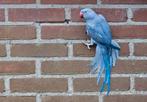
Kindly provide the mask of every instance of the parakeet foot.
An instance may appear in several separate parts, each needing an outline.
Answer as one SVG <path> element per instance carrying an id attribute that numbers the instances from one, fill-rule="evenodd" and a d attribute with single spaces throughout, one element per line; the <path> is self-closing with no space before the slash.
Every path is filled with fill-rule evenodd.
<path id="1" fill-rule="evenodd" d="M 91 49 L 90 46 L 94 45 L 90 42 L 86 42 L 88 41 L 82 43 L 87 46 L 88 49 Z"/>

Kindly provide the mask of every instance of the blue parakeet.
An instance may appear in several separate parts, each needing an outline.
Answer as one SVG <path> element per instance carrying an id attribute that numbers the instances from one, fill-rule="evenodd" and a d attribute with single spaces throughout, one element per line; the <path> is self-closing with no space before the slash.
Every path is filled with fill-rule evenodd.
<path id="1" fill-rule="evenodd" d="M 85 8 L 80 11 L 80 14 L 81 18 L 84 18 L 86 25 L 86 30 L 87 34 L 91 39 L 90 43 L 84 43 L 87 45 L 88 49 L 90 49 L 90 45 L 96 44 L 96 53 L 91 63 L 91 72 L 93 73 L 98 72 L 97 78 L 97 82 L 99 85 L 100 79 L 100 78 L 104 71 L 104 79 L 102 85 L 100 89 L 100 92 L 103 92 L 106 85 L 107 87 L 107 95 L 109 94 L 111 87 L 110 89 L 111 75 L 111 71 L 113 66 L 115 66 L 116 61 L 119 55 L 120 47 L 118 43 L 116 41 L 112 40 L 111 31 L 111 30 L 108 23 L 103 15 L 99 14 L 96 14 L 93 10 L 89 8 Z"/>

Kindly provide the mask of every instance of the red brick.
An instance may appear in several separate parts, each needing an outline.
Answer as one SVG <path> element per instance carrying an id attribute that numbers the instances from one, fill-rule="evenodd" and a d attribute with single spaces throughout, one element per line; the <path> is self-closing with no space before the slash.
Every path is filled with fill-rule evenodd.
<path id="1" fill-rule="evenodd" d="M 119 44 L 121 48 L 120 52 L 120 56 L 129 56 L 129 47 L 128 43 L 121 43 Z"/>
<path id="2" fill-rule="evenodd" d="M 135 47 L 134 50 L 135 48 L 134 55 L 137 56 L 147 56 L 147 43 L 136 43 L 134 47 Z"/>
<path id="3" fill-rule="evenodd" d="M 99 8 L 97 9 L 93 9 L 97 12 L 95 13 L 102 14 L 106 17 L 106 18 L 108 21 L 113 22 L 123 22 L 127 20 L 127 16 L 126 9 L 116 9 L 112 8 L 114 9 L 109 8 L 111 9 L 103 8 Z M 79 15 L 80 11 L 80 9 L 72 9 L 71 12 L 71 19 L 74 23 L 76 21 L 77 22 L 82 21 L 82 20 Z"/>
<path id="4" fill-rule="evenodd" d="M 59 0 L 41 0 L 41 3 L 46 4 L 71 4 L 69 5 L 76 4 L 96 4 L 97 2 L 97 0 L 61 0 L 63 1 Z"/>
<path id="5" fill-rule="evenodd" d="M 12 45 L 11 50 L 11 55 L 17 57 L 15 56 L 24 57 L 54 57 L 59 56 L 57 57 L 67 56 L 67 46 L 63 44 L 15 44 L 17 45 Z"/>
<path id="6" fill-rule="evenodd" d="M 146 18 L 147 14 L 147 9 L 134 9 L 133 11 L 134 15 L 133 13 L 133 19 L 131 20 L 142 22 L 147 22 L 147 16 Z M 145 1 L 146 0 L 144 0 L 144 1 Z M 146 2 L 147 4 L 147 1 Z"/>
<path id="7" fill-rule="evenodd" d="M 147 61 L 145 60 L 118 60 L 117 64 L 116 62 L 116 67 L 112 69 L 113 74 L 114 73 L 118 73 L 116 74 L 120 73 L 124 73 L 126 74 L 133 73 L 131 74 L 138 73 L 147 73 Z"/>
<path id="8" fill-rule="evenodd" d="M 74 79 L 73 83 L 74 87 L 74 91 L 77 92 L 94 92 L 98 91 L 101 85 L 101 84 L 99 85 L 97 85 L 97 83 L 96 78 L 77 78 L 79 79 Z M 119 78 L 112 78 L 111 85 L 111 90 L 116 91 L 116 90 L 123 91 L 129 90 L 130 86 L 130 82 L 129 78 L 121 78 L 117 77 Z M 101 82 L 102 83 L 102 79 Z"/>
<path id="9" fill-rule="evenodd" d="M 4 9 L 0 9 L 0 21 L 4 21 L 5 19 Z"/>
<path id="10" fill-rule="evenodd" d="M 0 92 L 2 93 L 3 92 L 5 87 L 4 84 L 4 80 L 0 79 Z"/>
<path id="11" fill-rule="evenodd" d="M 90 57 L 95 55 L 95 46 L 91 46 L 91 48 L 92 49 L 88 50 L 87 46 L 86 46 L 83 44 L 74 44 L 73 49 L 75 58 L 76 56 L 83 57 Z M 129 50 L 128 43 L 120 43 L 121 48 L 120 55 L 121 56 L 128 56 L 129 54 Z"/>
<path id="12" fill-rule="evenodd" d="M 29 61 L 22 61 L 24 62 L 18 61 L 19 62 L 15 61 L 0 61 L 0 74 L 31 74 L 35 73 L 35 62 L 31 61 L 27 62 Z"/>
<path id="13" fill-rule="evenodd" d="M 63 92 L 67 91 L 67 80 L 62 78 L 52 78 L 38 79 L 32 78 L 26 79 L 28 78 L 25 78 L 21 79 L 11 79 L 10 82 L 10 88 L 12 92 Z"/>
<path id="14" fill-rule="evenodd" d="M 81 74 L 88 73 L 89 71 L 89 65 L 88 67 L 89 62 L 87 61 L 83 61 L 77 60 L 75 61 L 47 61 L 42 63 L 42 73 L 45 74 Z"/>
<path id="15" fill-rule="evenodd" d="M 31 4 L 36 2 L 36 0 L 0 0 L 0 4 Z"/>
<path id="16" fill-rule="evenodd" d="M 89 50 L 86 45 L 82 44 L 74 44 L 73 49 L 73 54 L 76 58 L 77 56 L 82 57 L 93 57 L 95 54 L 95 46 L 91 46 L 91 49 Z"/>
<path id="17" fill-rule="evenodd" d="M 112 33 L 114 38 L 125 39 L 125 38 L 138 39 L 142 39 L 140 38 L 145 39 L 147 38 L 147 33 L 146 35 L 147 30 L 147 26 L 143 25 L 119 25 L 121 26 L 116 25 L 118 26 L 114 26 L 110 27 L 112 28 Z"/>
<path id="18" fill-rule="evenodd" d="M 135 78 L 135 89 L 138 91 L 147 91 L 147 78 Z"/>
<path id="19" fill-rule="evenodd" d="M 30 39 L 35 39 L 36 38 L 36 34 L 35 27 L 33 26 L 0 26 L 0 40 L 7 40 L 5 39 L 9 40 L 7 39 L 12 40 L 23 40 L 21 39 L 25 40 Z"/>
<path id="20" fill-rule="evenodd" d="M 31 96 L 0 96 L 0 102 L 36 102 L 36 101 L 35 97 Z"/>
<path id="21" fill-rule="evenodd" d="M 6 50 L 5 45 L 0 44 L 0 56 L 4 57 L 5 55 L 6 57 Z"/>
<path id="22" fill-rule="evenodd" d="M 42 102 L 99 102 L 98 100 L 98 96 L 88 96 L 90 95 L 86 96 L 85 95 L 83 96 L 84 95 L 80 96 L 75 95 L 73 96 L 46 96 L 42 97 L 42 101 L 43 100 Z"/>
<path id="23" fill-rule="evenodd" d="M 87 38 L 87 35 L 85 33 L 85 27 L 83 26 L 77 25 L 73 26 L 75 25 L 71 25 L 67 26 L 42 26 L 42 32 L 41 30 L 42 34 L 42 39 L 60 39 L 58 38 L 63 39 L 75 39 L 73 40 L 83 39 Z"/>
<path id="24" fill-rule="evenodd" d="M 71 39 L 75 40 L 86 39 L 89 37 L 85 34 L 85 26 L 79 25 L 71 25 L 67 26 L 42 26 L 42 39 L 66 39 L 73 40 Z M 111 26 L 112 32 L 112 34 L 113 38 L 120 39 L 130 39 L 128 38 L 135 39 L 146 39 L 147 37 L 147 33 L 146 35 L 147 30 L 147 26 L 145 25 L 120 25 L 114 26 L 115 25 Z"/>
<path id="25" fill-rule="evenodd" d="M 15 21 L 13 22 L 17 21 L 32 22 L 36 22 L 34 21 L 41 22 L 64 22 L 64 9 L 60 8 L 55 8 L 43 9 L 39 9 L 35 8 L 37 9 L 9 9 L 8 15 L 9 13 L 9 21 Z"/>
<path id="26" fill-rule="evenodd" d="M 146 0 L 101 0 L 102 5 L 103 3 L 106 4 L 146 4 L 147 2 Z"/>
<path id="27" fill-rule="evenodd" d="M 147 100 L 147 96 L 145 95 L 115 95 L 111 96 L 105 96 L 104 98 L 104 102 L 145 102 Z"/>

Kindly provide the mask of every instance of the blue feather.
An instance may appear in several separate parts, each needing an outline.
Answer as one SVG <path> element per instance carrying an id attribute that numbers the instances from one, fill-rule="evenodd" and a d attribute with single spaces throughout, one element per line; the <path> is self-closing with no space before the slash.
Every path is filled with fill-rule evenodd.
<path id="1" fill-rule="evenodd" d="M 110 51 L 105 46 L 98 44 L 97 43 L 96 49 L 96 53 L 94 58 L 91 64 L 92 69 L 92 73 L 97 70 L 98 70 L 97 81 L 98 85 L 100 81 L 100 77 L 101 77 L 103 72 L 105 71 L 105 75 L 102 86 L 101 85 L 101 90 L 99 91 L 103 92 L 104 90 L 105 85 L 107 85 L 108 90 L 107 94 L 109 94 L 110 90 L 110 78 L 111 70 L 110 55 Z"/>

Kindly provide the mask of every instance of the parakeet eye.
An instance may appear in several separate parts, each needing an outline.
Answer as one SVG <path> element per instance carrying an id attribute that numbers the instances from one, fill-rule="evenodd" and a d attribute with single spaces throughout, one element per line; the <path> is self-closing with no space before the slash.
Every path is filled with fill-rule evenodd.
<path id="1" fill-rule="evenodd" d="M 87 13 L 87 11 L 83 12 L 86 13 Z"/>

